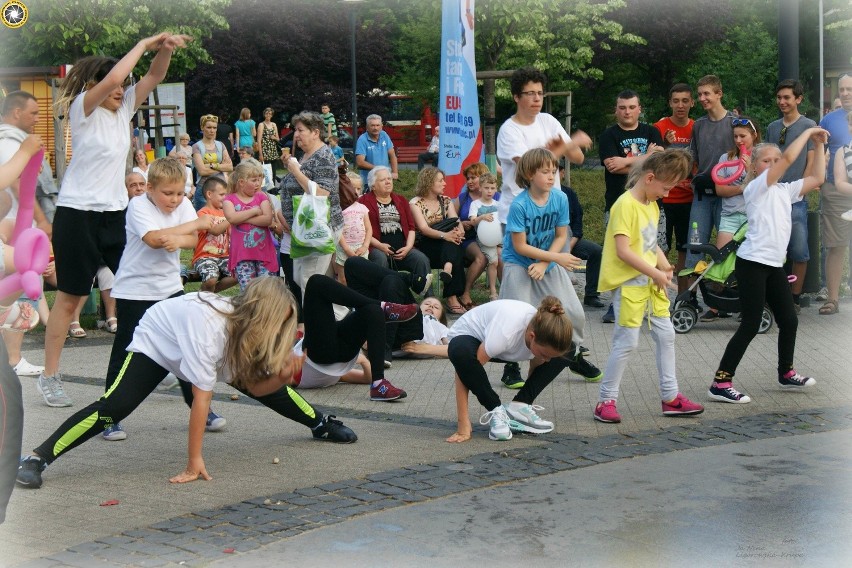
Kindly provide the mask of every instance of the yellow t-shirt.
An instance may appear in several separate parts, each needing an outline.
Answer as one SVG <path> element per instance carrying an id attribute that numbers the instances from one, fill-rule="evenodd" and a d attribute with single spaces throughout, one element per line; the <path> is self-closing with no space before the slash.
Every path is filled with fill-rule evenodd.
<path id="1" fill-rule="evenodd" d="M 626 235 L 629 239 L 630 249 L 645 260 L 651 266 L 657 266 L 657 231 L 659 220 L 659 209 L 656 201 L 646 205 L 639 202 L 628 190 L 616 201 L 611 210 L 604 242 L 601 270 L 598 287 L 600 292 L 612 290 L 642 274 L 618 258 L 615 245 L 615 235 Z"/>

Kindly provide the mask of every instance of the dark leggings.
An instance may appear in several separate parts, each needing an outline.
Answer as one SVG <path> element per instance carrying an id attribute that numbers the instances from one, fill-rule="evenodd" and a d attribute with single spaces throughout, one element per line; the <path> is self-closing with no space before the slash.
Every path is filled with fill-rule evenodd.
<path id="1" fill-rule="evenodd" d="M 107 372 L 105 386 L 105 391 L 109 391 L 118 376 L 126 358 L 127 348 L 132 341 L 135 330 L 147 310 L 161 300 L 133 300 L 116 298 L 116 309 L 118 321 L 118 326 L 112 346 Z M 193 399 L 192 390 L 192 385 L 180 379 L 179 384 L 186 404 L 191 407 Z M 168 298 L 172 298 L 184 295 L 184 291 L 180 290 Z"/>
<path id="2" fill-rule="evenodd" d="M 461 381 L 477 398 L 481 405 L 489 411 L 493 410 L 501 404 L 500 398 L 491 386 L 486 371 L 477 358 L 477 354 L 481 341 L 471 336 L 455 336 L 450 342 L 448 348 L 448 356 Z M 567 365 L 568 361 L 563 357 L 557 357 L 535 368 L 513 400 L 525 404 L 532 404 L 537 397 L 555 378 Z"/>
<path id="3" fill-rule="evenodd" d="M 107 427 L 123 420 L 134 411 L 168 374 L 167 370 L 142 353 L 129 352 L 111 389 L 99 399 L 71 416 L 46 440 L 34 452 L 50 463 L 63 454 L 102 432 Z M 242 389 L 237 389 L 283 416 L 312 428 L 319 426 L 323 415 L 314 409 L 298 394 L 286 385 L 274 393 L 258 397 Z"/>
<path id="4" fill-rule="evenodd" d="M 311 360 L 319 364 L 331 364 L 351 361 L 357 357 L 364 342 L 367 341 L 367 357 L 372 367 L 372 381 L 383 380 L 384 362 L 385 330 L 384 315 L 379 301 L 361 294 L 324 275 L 316 274 L 310 277 L 306 285 L 304 303 L 305 325 L 305 336 L 303 345 Z M 340 321 L 336 321 L 332 303 L 353 308 L 349 314 Z"/>
<path id="5" fill-rule="evenodd" d="M 409 288 L 411 276 L 381 266 L 361 257 L 350 257 L 345 261 L 344 268 L 347 285 L 354 290 L 368 297 L 379 300 L 404 304 L 415 303 L 415 299 Z M 411 341 L 423 339 L 423 317 L 416 317 L 405 322 L 399 323 L 389 323 L 385 324 L 386 346 L 392 350 L 398 348 L 404 343 Z"/>
<path id="6" fill-rule="evenodd" d="M 443 297 L 457 296 L 463 294 L 465 287 L 465 277 L 463 257 L 464 253 L 461 246 L 449 241 L 424 237 L 417 243 L 417 248 L 426 255 L 432 268 L 444 269 L 444 265 L 449 262 L 452 266 L 451 282 L 443 287 Z"/>
<path id="7" fill-rule="evenodd" d="M 279 259 L 281 268 L 283 271 L 285 282 L 296 300 L 298 322 L 303 324 L 304 320 L 302 305 L 302 292 L 300 286 L 295 283 L 294 276 L 293 260 L 289 254 L 279 253 Z"/>
<path id="8" fill-rule="evenodd" d="M 742 312 L 742 322 L 727 346 L 718 369 L 733 376 L 750 343 L 757 333 L 760 326 L 764 305 L 767 304 L 772 311 L 778 328 L 778 374 L 787 373 L 793 366 L 793 362 L 798 321 L 794 306 L 791 289 L 783 267 L 773 267 L 736 257 L 735 269 Z"/>
<path id="9" fill-rule="evenodd" d="M 7 504 L 13 489 L 21 452 L 24 414 L 21 383 L 8 361 L 8 354 L 4 342 L 0 338 L 0 524 L 4 521 Z"/>

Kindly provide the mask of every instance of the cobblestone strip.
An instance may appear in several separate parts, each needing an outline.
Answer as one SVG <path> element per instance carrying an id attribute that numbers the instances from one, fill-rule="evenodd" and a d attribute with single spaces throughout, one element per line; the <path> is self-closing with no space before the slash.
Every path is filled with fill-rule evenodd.
<path id="1" fill-rule="evenodd" d="M 551 434 L 541 438 L 547 443 L 535 447 L 495 451 L 471 456 L 463 460 L 411 465 L 358 478 L 259 497 L 230 505 L 169 519 L 147 527 L 77 545 L 59 553 L 18 565 L 22 568 L 85 567 L 203 566 L 230 553 L 246 552 L 306 531 L 340 522 L 362 514 L 380 511 L 476 489 L 622 459 L 739 442 L 852 428 L 852 408 L 843 407 L 791 413 L 773 413 L 740 418 L 735 421 L 721 420 L 625 435 L 619 434 L 596 438 Z"/>

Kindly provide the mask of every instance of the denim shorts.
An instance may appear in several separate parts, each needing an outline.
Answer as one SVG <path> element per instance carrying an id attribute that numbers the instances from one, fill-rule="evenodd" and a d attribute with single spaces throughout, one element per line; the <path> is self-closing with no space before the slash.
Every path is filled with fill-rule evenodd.
<path id="1" fill-rule="evenodd" d="M 792 227 L 789 245 L 788 246 L 788 259 L 793 262 L 806 262 L 810 260 L 808 241 L 808 204 L 805 200 L 792 204 Z"/>
<path id="2" fill-rule="evenodd" d="M 719 232 L 725 232 L 735 234 L 747 220 L 747 216 L 744 212 L 732 213 L 734 214 L 724 215 L 724 214 L 720 217 L 720 221 L 718 229 Z"/>

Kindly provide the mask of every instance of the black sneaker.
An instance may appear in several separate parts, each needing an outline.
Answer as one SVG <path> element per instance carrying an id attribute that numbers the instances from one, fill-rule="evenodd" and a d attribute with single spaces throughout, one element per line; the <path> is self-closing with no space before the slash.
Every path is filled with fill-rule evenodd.
<path id="1" fill-rule="evenodd" d="M 813 386 L 817 382 L 812 378 L 803 376 L 793 369 L 792 369 L 783 375 L 779 375 L 778 382 L 782 389 L 793 390 L 798 390 Z"/>
<path id="2" fill-rule="evenodd" d="M 567 359 L 569 369 L 573 372 L 585 378 L 586 382 L 598 382 L 603 378 L 603 373 L 594 365 L 586 360 L 582 353 L 579 353 L 572 356 L 565 356 L 566 361 Z"/>
<path id="3" fill-rule="evenodd" d="M 719 312 L 712 309 L 708 309 L 699 319 L 700 322 L 708 323 L 713 322 L 721 318 Z"/>
<path id="4" fill-rule="evenodd" d="M 599 296 L 586 296 L 584 299 L 584 305 L 589 307 L 598 308 L 603 308 L 606 304 L 600 300 Z"/>
<path id="5" fill-rule="evenodd" d="M 431 271 L 424 276 L 423 275 L 417 276 L 412 275 L 410 288 L 415 294 L 424 296 L 431 286 L 433 276 Z"/>
<path id="6" fill-rule="evenodd" d="M 610 304 L 605 314 L 601 318 L 602 323 L 615 323 L 614 309 L 613 304 Z"/>
<path id="7" fill-rule="evenodd" d="M 323 417 L 321 424 L 312 430 L 313 438 L 338 443 L 354 443 L 358 439 L 356 434 L 351 429 L 347 427 L 333 415 Z"/>
<path id="8" fill-rule="evenodd" d="M 42 479 L 41 474 L 45 469 L 47 465 L 46 461 L 42 458 L 32 455 L 21 459 L 17 472 L 16 479 L 17 484 L 29 488 L 37 489 L 41 487 L 42 483 Z"/>
<path id="9" fill-rule="evenodd" d="M 510 362 L 505 364 L 501 381 L 507 388 L 514 389 L 519 389 L 524 386 L 525 382 L 521 377 L 519 364 L 516 362 Z"/>

